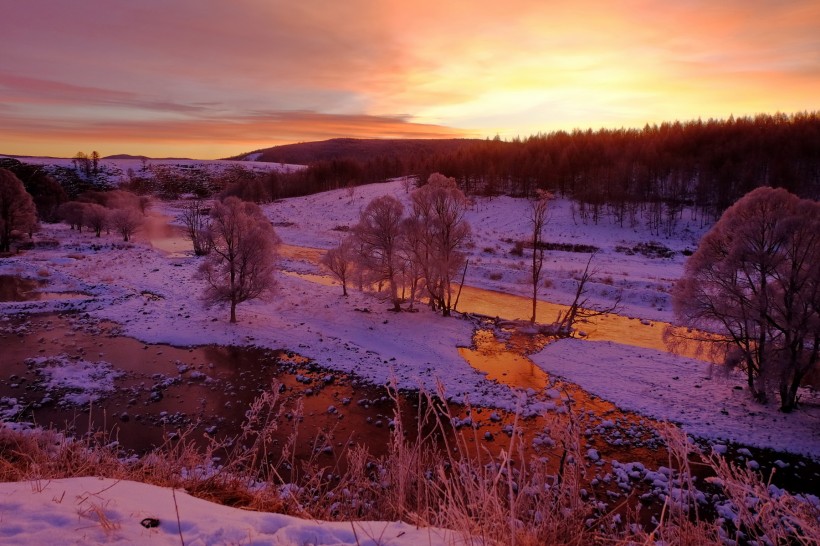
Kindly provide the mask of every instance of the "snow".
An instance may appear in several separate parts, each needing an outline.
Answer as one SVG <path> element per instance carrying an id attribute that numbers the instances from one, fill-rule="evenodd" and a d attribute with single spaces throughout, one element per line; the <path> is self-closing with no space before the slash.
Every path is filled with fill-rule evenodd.
<path id="1" fill-rule="evenodd" d="M 556 199 L 550 203 L 550 218 L 545 230 L 545 242 L 570 244 L 592 244 L 600 248 L 592 264 L 597 272 L 595 281 L 590 284 L 590 300 L 596 303 L 611 302 L 621 290 L 624 315 L 659 321 L 671 321 L 672 315 L 669 292 L 675 280 L 682 275 L 685 258 L 681 251 L 695 248 L 699 239 L 708 229 L 686 211 L 672 237 L 654 236 L 641 226 L 633 228 L 614 225 L 606 217 L 597 224 L 584 224 L 577 216 L 573 220 L 572 203 L 569 199 Z M 528 216 L 529 201 L 523 199 L 502 196 L 493 198 L 471 197 L 472 205 L 465 216 L 473 231 L 466 285 L 531 297 L 530 251 L 526 249 L 521 257 L 510 254 L 513 244 L 504 240 L 531 240 Z M 345 234 L 341 229 L 350 228 L 357 222 L 360 212 L 370 200 L 385 194 L 396 196 L 409 211 L 410 196 L 402 179 L 386 183 L 358 186 L 351 199 L 346 190 L 331 191 L 287 200 L 265 207 L 269 218 L 276 223 L 289 225 L 277 228 L 278 235 L 289 245 L 326 249 L 336 245 Z M 575 279 L 583 270 L 591 254 L 565 251 L 546 251 L 542 277 L 549 280 L 552 286 L 539 288 L 539 298 L 564 305 L 571 303 L 576 287 Z M 676 252 L 672 258 L 650 258 L 638 253 L 632 255 L 616 251 L 616 247 L 632 247 L 656 241 Z"/>
<path id="2" fill-rule="evenodd" d="M 236 166 L 262 173 L 271 171 L 284 172 L 291 172 L 306 168 L 302 165 L 298 165 L 266 162 L 258 162 L 258 154 L 251 154 L 243 160 L 213 160 L 177 159 L 157 159 L 149 158 L 144 160 L 136 158 L 114 159 L 100 159 L 98 163 L 100 170 L 107 173 L 109 178 L 113 181 L 127 181 L 129 170 L 142 176 L 148 177 L 152 176 L 149 169 L 153 166 L 162 166 L 180 170 L 201 169 L 215 174 Z M 27 157 L 12 156 L 14 158 L 26 164 L 74 168 L 73 160 L 69 158 Z"/>
<path id="3" fill-rule="evenodd" d="M 14 313 L 77 311 L 121 324 L 123 333 L 147 343 L 249 345 L 292 350 L 329 369 L 354 373 L 375 385 L 393 382 L 399 387 L 435 392 L 440 384 L 451 400 L 509 410 L 566 412 L 558 390 L 519 390 L 488 380 L 463 359 L 457 348 L 470 345 L 474 326 L 469 321 L 440 317 L 422 305 L 417 313 L 390 313 L 388 303 L 352 289 L 347 299 L 315 263 L 316 250 L 335 246 L 371 199 L 388 193 L 408 204 L 409 197 L 401 181 L 325 193 L 264 205 L 284 244 L 277 292 L 270 299 L 243 303 L 237 308 L 239 324 L 230 324 L 224 307 L 205 308 L 198 296 L 204 286 L 193 277 L 200 261 L 189 252 L 165 252 L 151 246 L 143 234 L 125 245 L 112 235 L 96 238 L 61 225 L 44 225 L 37 238 L 60 240 L 60 247 L 35 249 L 0 260 L 0 273 L 47 280 L 53 299 L 24 302 L 0 302 L 1 325 Z M 89 478 L 0 484 L 0 542 L 7 544 L 180 543 L 179 531 L 188 544 L 459 544 L 454 533 L 387 522 L 326 523 L 232 509 L 193 498 L 185 493 L 139 483 Z M 745 390 L 734 389 L 744 381 L 722 374 L 708 363 L 627 344 L 570 339 L 551 344 L 531 358 L 552 376 L 563 377 L 625 409 L 677 423 L 696 436 L 820 457 L 819 406 L 814 400 L 790 416 L 752 403 Z M 672 320 L 669 290 L 684 268 L 683 249 L 692 249 L 708 227 L 684 218 L 672 238 L 655 238 L 644 229 L 574 222 L 570 201 L 554 200 L 545 239 L 550 242 L 596 244 L 600 249 L 595 259 L 597 281 L 591 284 L 593 302 L 608 303 L 622 291 L 625 314 L 640 319 L 634 326 L 648 332 L 663 328 L 652 322 Z M 528 239 L 527 202 L 518 198 L 475 198 L 467 216 L 474 230 L 466 282 L 470 286 L 529 297 L 528 251 L 521 257 L 510 255 L 511 241 Z M 106 396 L 111 370 L 105 362 L 60 358 L 31 360 L 54 391 L 80 397 Z M 569 304 L 575 289 L 574 278 L 585 266 L 590 254 L 547 250 L 543 276 L 551 282 L 538 293 L 542 299 Z M 612 463 L 618 483 L 646 479 L 666 491 L 669 476 L 627 463 Z M 615 250 L 656 240 L 677 252 L 672 258 L 654 258 Z M 0 418 L 11 419 L 23 409 L 15 398 L 0 399 Z M 178 203 L 157 203 L 156 213 L 174 218 L 181 212 Z M 527 317 L 527 306 L 505 308 L 503 318 Z M 112 160 L 117 169 L 139 168 L 141 160 Z M 159 528 L 146 529 L 138 523 L 147 516 L 160 519 Z M 585 456 L 593 464 L 604 463 L 598 450 L 590 447 Z M 556 442 L 545 432 L 533 441 L 548 447 Z M 603 419 L 601 429 L 615 428 L 615 422 Z M 456 425 L 470 426 L 469 416 Z M 71 390 L 86 383 L 89 390 Z"/>
<path id="4" fill-rule="evenodd" d="M 41 544 L 106 544 L 199 545 L 244 544 L 279 546 L 290 545 L 324 545 L 328 546 L 365 545 L 403 546 L 463 544 L 457 533 L 433 528 L 419 528 L 400 522 L 324 522 L 271 513 L 263 513 L 227 507 L 193 497 L 182 491 L 129 481 L 83 477 L 79 478 L 25 482 L 0 483 L 0 542 L 6 545 Z M 147 527 L 140 523 L 148 518 L 158 519 L 158 526 Z"/>
<path id="5" fill-rule="evenodd" d="M 776 402 L 762 405 L 753 401 L 745 389 L 745 379 L 741 374 L 727 371 L 721 366 L 662 352 L 613 343 L 571 339 L 563 339 L 547 346 L 530 358 L 546 372 L 566 379 L 622 408 L 661 420 L 667 420 L 681 425 L 684 431 L 694 436 L 780 450 L 815 457 L 820 456 L 820 397 L 808 391 L 802 393 L 804 403 L 790 415 L 778 411 Z M 738 453 L 752 455 L 749 451 L 742 448 Z"/>
<path id="6" fill-rule="evenodd" d="M 352 196 L 346 189 L 285 200 L 263 206 L 284 243 L 276 293 L 266 301 L 245 302 L 238 307 L 238 324 L 229 324 L 225 307 L 205 308 L 197 296 L 204 286 L 193 276 L 201 260 L 189 252 L 163 253 L 138 236 L 136 242 L 124 244 L 112 236 L 96 237 L 47 223 L 38 237 L 62 241 L 58 248 L 38 248 L 0 261 L 0 273 L 49 280 L 47 291 L 90 294 L 32 302 L 0 302 L 3 313 L 77 310 L 121 324 L 123 333 L 147 343 L 249 345 L 292 350 L 327 368 L 355 374 L 376 385 L 394 382 L 398 387 L 436 392 L 440 385 L 450 400 L 514 411 L 521 407 L 525 413 L 565 410 L 553 389 L 530 391 L 512 388 L 489 380 L 465 361 L 457 347 L 471 346 L 472 322 L 435 315 L 421 304 L 417 313 L 390 313 L 388 303 L 351 289 L 349 298 L 316 264 L 316 255 L 335 244 L 356 221 L 360 211 L 372 198 L 389 193 L 408 203 L 409 195 L 402 180 L 357 187 Z M 627 409 L 680 423 L 693 434 L 818 455 L 817 434 L 808 433 L 802 413 L 788 416 L 752 405 L 745 391 L 733 390 L 738 381 L 702 378 L 707 364 L 640 347 L 652 344 L 636 341 L 626 345 L 565 340 L 550 346 L 534 359 L 547 369 Z M 593 283 L 594 298 L 606 303 L 618 289 L 625 291 L 626 313 L 637 317 L 631 333 L 656 335 L 664 326 L 653 321 L 671 319 L 668 291 L 681 272 L 685 258 L 679 251 L 673 258 L 653 258 L 614 251 L 615 246 L 632 246 L 652 240 L 645 229 L 575 223 L 569 200 L 554 200 L 546 240 L 555 242 L 595 244 L 601 249 L 595 259 L 603 282 Z M 526 200 L 503 197 L 474 199 L 468 215 L 474 233 L 466 284 L 526 296 L 529 291 L 526 258 L 510 256 L 504 239 L 527 238 Z M 570 274 L 584 267 L 590 254 L 548 250 L 545 277 L 555 281 L 540 297 L 567 302 L 576 288 Z M 667 247 L 679 250 L 695 247 L 700 228 L 684 220 L 675 238 L 662 240 Z M 494 313 L 508 319 L 529 315 L 528 305 L 521 300 Z M 152 213 L 177 218 L 183 202 L 158 203 Z"/>
<path id="7" fill-rule="evenodd" d="M 83 359 L 73 358 L 64 354 L 54 357 L 39 357 L 27 359 L 26 364 L 35 370 L 42 379 L 42 385 L 49 396 L 56 391 L 64 391 L 61 396 L 61 403 L 65 405 L 86 406 L 91 402 L 114 392 L 114 379 L 123 375 L 123 372 L 115 370 L 111 364 L 105 361 L 91 362 Z"/>

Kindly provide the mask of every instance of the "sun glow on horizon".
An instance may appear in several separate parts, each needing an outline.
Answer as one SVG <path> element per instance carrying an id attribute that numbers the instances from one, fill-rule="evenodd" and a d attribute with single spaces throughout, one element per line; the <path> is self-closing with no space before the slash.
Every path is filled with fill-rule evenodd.
<path id="1" fill-rule="evenodd" d="M 223 157 L 283 143 L 343 137 L 376 138 L 513 137 L 560 130 L 636 127 L 668 121 L 816 110 L 819 93 L 820 3 L 804 0 L 789 3 L 728 1 L 717 4 L 701 1 L 674 4 L 647 0 L 631 0 L 617 6 L 595 0 L 579 3 L 511 0 L 503 5 L 484 0 L 467 7 L 459 3 L 424 0 L 417 2 L 355 0 L 342 6 L 329 2 L 297 7 L 279 0 L 247 0 L 240 9 L 187 10 L 162 4 L 162 16 L 156 16 L 159 0 L 115 8 L 96 0 L 94 32 L 81 31 L 89 20 L 70 6 L 37 0 L 10 6 L 0 24 L 10 46 L 0 61 L 0 153 L 54 155 L 73 155 L 78 150 L 169 156 Z"/>

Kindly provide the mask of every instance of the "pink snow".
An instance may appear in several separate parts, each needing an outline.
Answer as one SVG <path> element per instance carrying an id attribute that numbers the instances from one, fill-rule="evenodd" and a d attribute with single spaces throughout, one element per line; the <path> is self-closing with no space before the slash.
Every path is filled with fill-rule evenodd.
<path id="1" fill-rule="evenodd" d="M 182 543 L 204 545 L 229 544 L 307 544 L 331 546 L 363 545 L 416 546 L 456 545 L 465 543 L 455 532 L 434 528 L 421 528 L 400 522 L 324 522 L 271 513 L 264 513 L 227 507 L 193 497 L 182 491 L 130 481 L 84 477 L 80 478 L 25 482 L 0 483 L 0 543 L 8 545 L 19 544 L 129 544 L 178 545 Z M 146 527 L 140 522 L 151 519 L 158 520 L 158 526 Z"/>
<path id="2" fill-rule="evenodd" d="M 789 414 L 780 413 L 776 400 L 764 405 L 754 402 L 745 387 L 745 379 L 741 373 L 727 370 L 722 366 L 658 351 L 613 343 L 570 339 L 564 339 L 551 344 L 530 358 L 552 376 L 563 378 L 623 409 L 634 411 L 646 416 L 679 424 L 688 434 L 714 440 L 734 442 L 816 457 L 820 456 L 820 399 L 815 392 L 803 389 L 801 407 Z"/>

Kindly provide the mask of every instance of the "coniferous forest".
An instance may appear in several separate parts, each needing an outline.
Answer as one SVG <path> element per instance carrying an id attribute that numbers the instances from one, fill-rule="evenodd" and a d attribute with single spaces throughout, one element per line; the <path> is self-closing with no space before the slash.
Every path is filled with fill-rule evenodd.
<path id="1" fill-rule="evenodd" d="M 501 139 L 442 141 L 439 147 L 387 147 L 381 141 L 372 141 L 371 152 L 358 140 L 354 152 L 343 146 L 320 149 L 306 171 L 277 177 L 275 198 L 379 181 L 391 177 L 414 174 L 422 181 L 435 171 L 455 178 L 467 194 L 502 194 L 529 197 L 538 189 L 550 190 L 578 200 L 593 220 L 606 213 L 614 216 L 617 223 L 625 223 L 634 207 L 655 203 L 669 212 L 690 204 L 713 219 L 746 192 L 760 186 L 782 187 L 802 197 L 820 198 L 820 114 L 814 113 L 781 114 L 702 121 L 672 122 L 635 129 L 614 129 L 561 131 L 505 141 Z M 270 148 L 263 157 L 288 163 L 292 154 L 300 152 L 297 144 L 278 152 Z"/>

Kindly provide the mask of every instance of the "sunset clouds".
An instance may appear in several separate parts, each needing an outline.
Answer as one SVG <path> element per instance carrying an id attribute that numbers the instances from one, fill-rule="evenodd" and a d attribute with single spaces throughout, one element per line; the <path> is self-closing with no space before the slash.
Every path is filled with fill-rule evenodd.
<path id="1" fill-rule="evenodd" d="M 635 126 L 662 121 L 817 109 L 820 88 L 820 5 L 815 1 L 648 2 L 450 1 L 285 1 L 145 0 L 138 2 L 29 0 L 7 4 L 0 19 L 3 53 L 0 57 L 0 153 L 68 155 L 97 148 L 102 154 L 127 153 L 221 157 L 279 143 L 347 136 L 362 137 L 516 136 L 559 129 Z"/>

